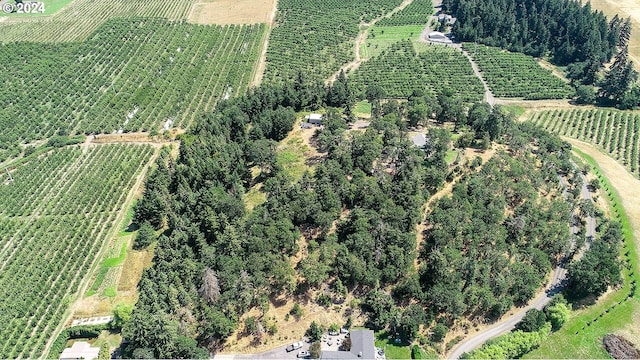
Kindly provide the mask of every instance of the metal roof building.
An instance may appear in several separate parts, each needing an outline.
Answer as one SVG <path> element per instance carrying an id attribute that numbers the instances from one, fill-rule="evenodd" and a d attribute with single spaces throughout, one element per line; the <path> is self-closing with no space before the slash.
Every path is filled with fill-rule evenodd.
<path id="1" fill-rule="evenodd" d="M 60 356 L 60 360 L 78 360 L 76 359 L 92 360 L 97 359 L 99 354 L 100 349 L 96 347 L 92 347 L 89 343 L 82 341 L 78 341 L 73 344 L 71 348 L 65 348 Z"/>
<path id="2" fill-rule="evenodd" d="M 374 332 L 371 330 L 362 329 L 364 330 L 353 330 L 350 332 L 351 344 L 351 351 L 322 351 L 320 358 L 323 359 L 361 359 L 374 360 L 376 357 L 376 353 L 374 337 Z"/>

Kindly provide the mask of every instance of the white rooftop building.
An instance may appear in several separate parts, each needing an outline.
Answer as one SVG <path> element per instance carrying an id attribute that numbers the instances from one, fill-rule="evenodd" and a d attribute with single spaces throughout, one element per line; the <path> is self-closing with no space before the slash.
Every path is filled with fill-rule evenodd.
<path id="1" fill-rule="evenodd" d="M 93 360 L 98 358 L 99 353 L 100 349 L 96 347 L 92 347 L 88 342 L 78 341 L 73 344 L 71 348 L 66 348 L 60 356 L 60 360 L 77 360 L 81 359 L 88 360 Z"/>
<path id="2" fill-rule="evenodd" d="M 450 43 L 452 42 L 446 35 L 442 33 L 437 31 L 433 31 L 428 34 L 428 40 L 432 42 L 445 43 Z"/>
<path id="3" fill-rule="evenodd" d="M 309 123 L 319 125 L 322 123 L 323 115 L 321 114 L 310 114 L 306 116 L 305 115 L 305 120 Z"/>
<path id="4" fill-rule="evenodd" d="M 421 148 L 425 146 L 427 142 L 426 136 L 422 133 L 419 133 L 412 137 L 412 141 L 414 145 Z"/>

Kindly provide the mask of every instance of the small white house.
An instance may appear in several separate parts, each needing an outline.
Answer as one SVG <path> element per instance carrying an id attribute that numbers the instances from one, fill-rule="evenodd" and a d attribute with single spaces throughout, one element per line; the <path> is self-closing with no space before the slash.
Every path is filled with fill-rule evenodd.
<path id="1" fill-rule="evenodd" d="M 71 348 L 65 348 L 60 356 L 60 360 L 75 360 L 80 359 L 89 360 L 93 360 L 98 358 L 100 349 L 96 347 L 92 347 L 89 343 L 82 341 L 78 341 L 73 344 Z"/>
<path id="2" fill-rule="evenodd" d="M 321 114 L 310 114 L 306 116 L 305 117 L 306 122 L 317 125 L 321 125 L 322 123 L 323 115 Z"/>

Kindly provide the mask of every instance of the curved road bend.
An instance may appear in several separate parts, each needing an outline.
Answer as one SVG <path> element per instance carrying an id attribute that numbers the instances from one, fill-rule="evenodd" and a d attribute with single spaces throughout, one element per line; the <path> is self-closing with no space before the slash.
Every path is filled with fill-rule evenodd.
<path id="1" fill-rule="evenodd" d="M 529 309 L 535 308 L 540 310 L 547 304 L 548 304 L 554 295 L 562 290 L 566 285 L 566 277 L 567 271 L 562 261 L 554 270 L 552 278 L 546 291 L 530 301 L 528 305 L 520 309 L 513 315 L 501 321 L 473 336 L 463 341 L 453 348 L 451 353 L 446 357 L 450 359 L 459 359 L 462 354 L 469 352 L 481 346 L 487 341 L 493 338 L 507 333 L 512 330 L 515 326 L 524 316 Z M 587 249 L 595 235 L 596 222 L 594 217 L 588 217 L 586 223 L 586 228 L 585 235 L 587 239 L 585 246 Z M 591 199 L 591 195 L 587 186 L 586 179 L 581 175 L 583 182 L 581 196 L 584 199 Z M 560 182 L 565 188 L 566 182 L 561 178 Z"/>

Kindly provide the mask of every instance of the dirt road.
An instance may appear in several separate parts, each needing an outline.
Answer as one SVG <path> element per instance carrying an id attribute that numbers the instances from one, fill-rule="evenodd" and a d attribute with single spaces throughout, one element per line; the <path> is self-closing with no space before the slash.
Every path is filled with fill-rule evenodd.
<path id="1" fill-rule="evenodd" d="M 354 60 L 344 65 L 330 77 L 327 81 L 327 83 L 332 83 L 339 75 L 342 70 L 346 73 L 354 70 L 358 68 L 362 62 L 360 51 L 360 47 L 364 44 L 367 38 L 369 28 L 375 24 L 375 23 L 383 18 L 390 16 L 403 9 L 410 4 L 414 0 L 404 0 L 401 4 L 389 12 L 379 17 L 374 19 L 368 23 L 361 23 L 360 26 L 362 29 L 358 35 L 355 40 L 354 56 Z"/>

